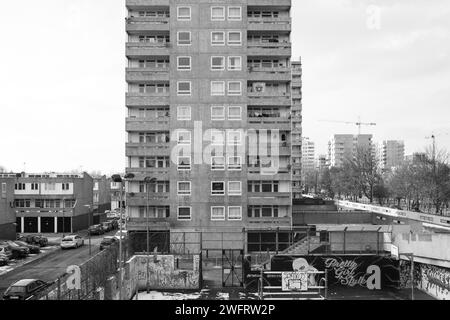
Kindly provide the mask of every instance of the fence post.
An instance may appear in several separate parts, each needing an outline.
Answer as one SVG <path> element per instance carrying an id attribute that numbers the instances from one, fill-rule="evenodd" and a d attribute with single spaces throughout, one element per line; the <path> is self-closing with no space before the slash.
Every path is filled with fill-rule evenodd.
<path id="1" fill-rule="evenodd" d="M 60 277 L 58 277 L 57 282 L 57 300 L 61 300 L 61 290 L 60 281 L 61 283 Z"/>

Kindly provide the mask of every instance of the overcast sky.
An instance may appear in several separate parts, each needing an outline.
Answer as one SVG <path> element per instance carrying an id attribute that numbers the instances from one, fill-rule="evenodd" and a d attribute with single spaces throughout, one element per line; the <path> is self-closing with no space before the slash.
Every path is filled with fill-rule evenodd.
<path id="1" fill-rule="evenodd" d="M 7 1 L 2 3 L 0 13 L 0 38 L 2 42 L 0 53 L 0 164 L 14 171 L 63 171 L 82 168 L 87 171 L 100 170 L 106 173 L 124 170 L 125 164 L 125 39 L 124 18 L 126 13 L 124 0 L 23 0 L 19 2 Z M 443 0 L 293 0 L 293 58 L 303 57 L 303 106 L 304 134 L 316 142 L 318 153 L 325 153 L 327 142 L 333 133 L 358 133 L 357 126 L 322 121 L 351 121 L 376 122 L 378 127 L 363 127 L 362 133 L 373 133 L 377 141 L 388 139 L 405 139 L 407 153 L 422 151 L 431 141 L 424 138 L 436 132 L 439 147 L 450 149 L 450 119 L 450 1 Z"/>

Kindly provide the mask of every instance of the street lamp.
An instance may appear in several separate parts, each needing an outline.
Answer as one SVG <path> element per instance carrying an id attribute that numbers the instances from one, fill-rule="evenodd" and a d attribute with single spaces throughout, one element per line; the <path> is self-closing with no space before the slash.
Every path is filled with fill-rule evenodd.
<path id="1" fill-rule="evenodd" d="M 149 293 L 149 262 L 150 258 L 149 253 L 150 247 L 149 226 L 149 198 L 150 190 L 149 186 L 154 183 L 158 180 L 156 178 L 146 177 L 145 176 L 144 181 L 146 184 L 147 198 L 146 217 L 147 231 L 146 229 L 147 237 L 147 245 L 146 249 L 147 255 L 147 280 L 146 285 L 147 289 L 147 293 Z"/>
<path id="2" fill-rule="evenodd" d="M 111 177 L 112 181 L 116 183 L 120 183 L 119 202 L 120 200 L 120 216 L 119 247 L 119 300 L 122 300 L 122 271 L 123 267 L 122 254 L 122 228 L 123 230 L 122 221 L 123 217 L 122 213 L 123 213 L 122 207 L 124 207 L 122 204 L 122 195 L 124 187 L 123 186 L 124 181 L 128 179 L 132 179 L 136 176 L 130 172 L 123 177 L 119 174 L 116 174 Z"/>

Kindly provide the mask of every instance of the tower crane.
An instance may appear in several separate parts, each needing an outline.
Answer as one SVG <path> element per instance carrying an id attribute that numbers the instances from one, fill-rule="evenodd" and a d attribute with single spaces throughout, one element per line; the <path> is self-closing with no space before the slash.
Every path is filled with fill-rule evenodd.
<path id="1" fill-rule="evenodd" d="M 338 121 L 334 121 L 322 120 L 319 122 L 330 122 L 337 123 L 350 124 L 358 126 L 358 135 L 362 134 L 361 133 L 361 127 L 364 126 L 375 126 L 378 124 L 374 123 L 367 123 L 361 122 L 360 118 L 358 121 L 359 122 L 354 122 Z"/>

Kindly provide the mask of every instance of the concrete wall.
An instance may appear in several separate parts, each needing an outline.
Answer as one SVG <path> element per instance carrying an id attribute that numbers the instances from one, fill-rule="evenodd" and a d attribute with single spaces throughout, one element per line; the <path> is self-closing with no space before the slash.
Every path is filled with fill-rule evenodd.
<path id="1" fill-rule="evenodd" d="M 200 268 L 200 255 L 191 256 L 191 268 L 176 269 L 176 259 L 183 259 L 185 267 L 187 261 L 182 256 L 166 255 L 158 255 L 155 262 L 155 258 L 152 254 L 151 256 L 135 256 L 128 261 L 124 267 L 122 293 L 123 300 L 130 300 L 134 295 L 137 290 L 145 290 L 147 286 L 147 278 L 149 281 L 149 287 L 153 290 L 199 290 L 201 285 Z M 108 281 L 105 291 L 105 296 L 107 300 L 118 300 L 119 296 L 117 276 L 113 276 Z"/>
<path id="2" fill-rule="evenodd" d="M 296 226 L 306 225 L 329 224 L 372 224 L 372 213 L 356 212 L 336 212 L 338 211 L 320 212 L 309 211 L 307 212 L 293 212 L 293 225 Z"/>
<path id="3" fill-rule="evenodd" d="M 413 252 L 417 261 L 443 267 L 450 268 L 450 234 L 432 234 L 398 233 L 399 232 L 393 234 L 393 242 L 399 249 L 399 253 L 409 253 Z"/>

